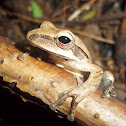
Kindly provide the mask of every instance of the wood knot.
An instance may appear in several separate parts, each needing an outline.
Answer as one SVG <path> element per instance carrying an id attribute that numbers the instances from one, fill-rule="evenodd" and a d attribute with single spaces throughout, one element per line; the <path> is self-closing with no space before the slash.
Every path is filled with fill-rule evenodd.
<path id="1" fill-rule="evenodd" d="M 56 88 L 59 84 L 58 82 L 53 81 L 51 84 L 52 86 Z"/>
<path id="2" fill-rule="evenodd" d="M 4 63 L 4 59 L 0 59 L 0 64 L 3 64 Z"/>
<path id="3" fill-rule="evenodd" d="M 98 114 L 97 112 L 94 116 L 94 118 L 99 118 L 100 116 L 99 112 Z"/>

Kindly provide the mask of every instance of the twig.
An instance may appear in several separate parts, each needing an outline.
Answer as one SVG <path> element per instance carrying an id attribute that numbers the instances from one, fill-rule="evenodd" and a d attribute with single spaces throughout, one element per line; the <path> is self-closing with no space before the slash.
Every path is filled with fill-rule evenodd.
<path id="1" fill-rule="evenodd" d="M 73 29 L 69 28 L 68 29 L 77 34 L 91 38 L 96 40 L 99 41 L 103 42 L 114 45 L 115 43 L 113 40 L 107 39 L 97 36 L 94 35 L 83 31 Z"/>
<path id="2" fill-rule="evenodd" d="M 55 12 L 52 16 L 53 18 L 60 15 L 68 9 L 70 8 L 70 5 L 64 5 L 66 6 L 62 9 Z M 58 7 L 58 9 L 59 9 L 59 8 Z"/>
<path id="3" fill-rule="evenodd" d="M 76 23 L 83 24 L 96 23 L 101 23 L 112 20 L 118 20 L 124 18 L 126 18 L 126 12 L 122 12 L 124 13 L 120 13 L 113 15 L 106 15 L 94 18 L 95 19 L 91 19 L 83 21 L 76 22 Z"/>
<path id="4" fill-rule="evenodd" d="M 87 6 L 89 6 L 95 2 L 97 0 L 91 0 L 85 4 L 80 7 L 82 8 L 77 9 L 68 19 L 68 21 L 71 21 L 77 17 Z"/>
<path id="5" fill-rule="evenodd" d="M 122 64 L 126 64 L 126 19 L 125 17 L 122 21 L 122 23 L 120 29 L 120 35 L 118 39 L 118 41 L 116 45 L 115 53 L 116 53 L 115 57 L 116 61 L 115 59 L 117 65 L 120 67 Z"/>

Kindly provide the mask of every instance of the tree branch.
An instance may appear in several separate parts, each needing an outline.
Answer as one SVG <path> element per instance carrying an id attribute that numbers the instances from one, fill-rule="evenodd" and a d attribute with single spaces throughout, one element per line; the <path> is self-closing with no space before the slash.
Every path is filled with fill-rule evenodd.
<path id="1" fill-rule="evenodd" d="M 11 42 L 6 38 L 2 37 L 0 37 L 0 76 L 2 76 L 4 81 L 11 82 L 16 82 L 17 84 L 16 86 L 22 91 L 27 93 L 40 99 L 45 103 L 49 105 L 49 104 L 55 102 L 53 101 L 57 100 L 59 94 L 69 89 L 70 88 L 77 86 L 76 79 L 69 73 L 68 73 L 62 69 L 59 68 L 54 65 L 41 61 L 39 61 L 35 58 L 31 56 L 29 56 L 25 57 L 23 61 L 22 61 L 17 58 L 19 54 L 24 54 L 9 43 Z M 92 94 L 87 98 L 86 98 L 80 103 L 79 104 L 75 113 L 76 121 L 84 126 L 84 122 L 89 125 L 102 126 L 126 126 L 126 105 L 116 99 L 112 98 L 107 99 L 105 98 L 100 98 L 101 94 L 100 90 L 98 90 L 93 94 Z M 68 114 L 68 113 L 70 109 L 71 98 L 69 98 L 64 102 L 64 104 L 57 109 L 66 114 Z"/>

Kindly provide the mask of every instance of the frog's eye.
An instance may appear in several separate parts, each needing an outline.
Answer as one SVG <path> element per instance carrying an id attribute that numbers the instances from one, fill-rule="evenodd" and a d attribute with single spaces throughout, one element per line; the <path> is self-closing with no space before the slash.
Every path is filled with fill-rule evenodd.
<path id="1" fill-rule="evenodd" d="M 71 48 L 74 44 L 74 38 L 73 34 L 69 31 L 62 31 L 58 33 L 56 37 L 56 43 L 60 48 L 67 49 Z"/>

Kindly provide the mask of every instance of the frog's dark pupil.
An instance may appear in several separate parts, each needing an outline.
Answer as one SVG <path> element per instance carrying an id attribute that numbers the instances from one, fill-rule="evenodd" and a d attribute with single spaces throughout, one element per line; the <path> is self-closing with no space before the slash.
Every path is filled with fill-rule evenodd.
<path id="1" fill-rule="evenodd" d="M 66 44 L 70 42 L 71 41 L 68 37 L 64 36 L 59 37 L 58 39 L 61 43 Z"/>

